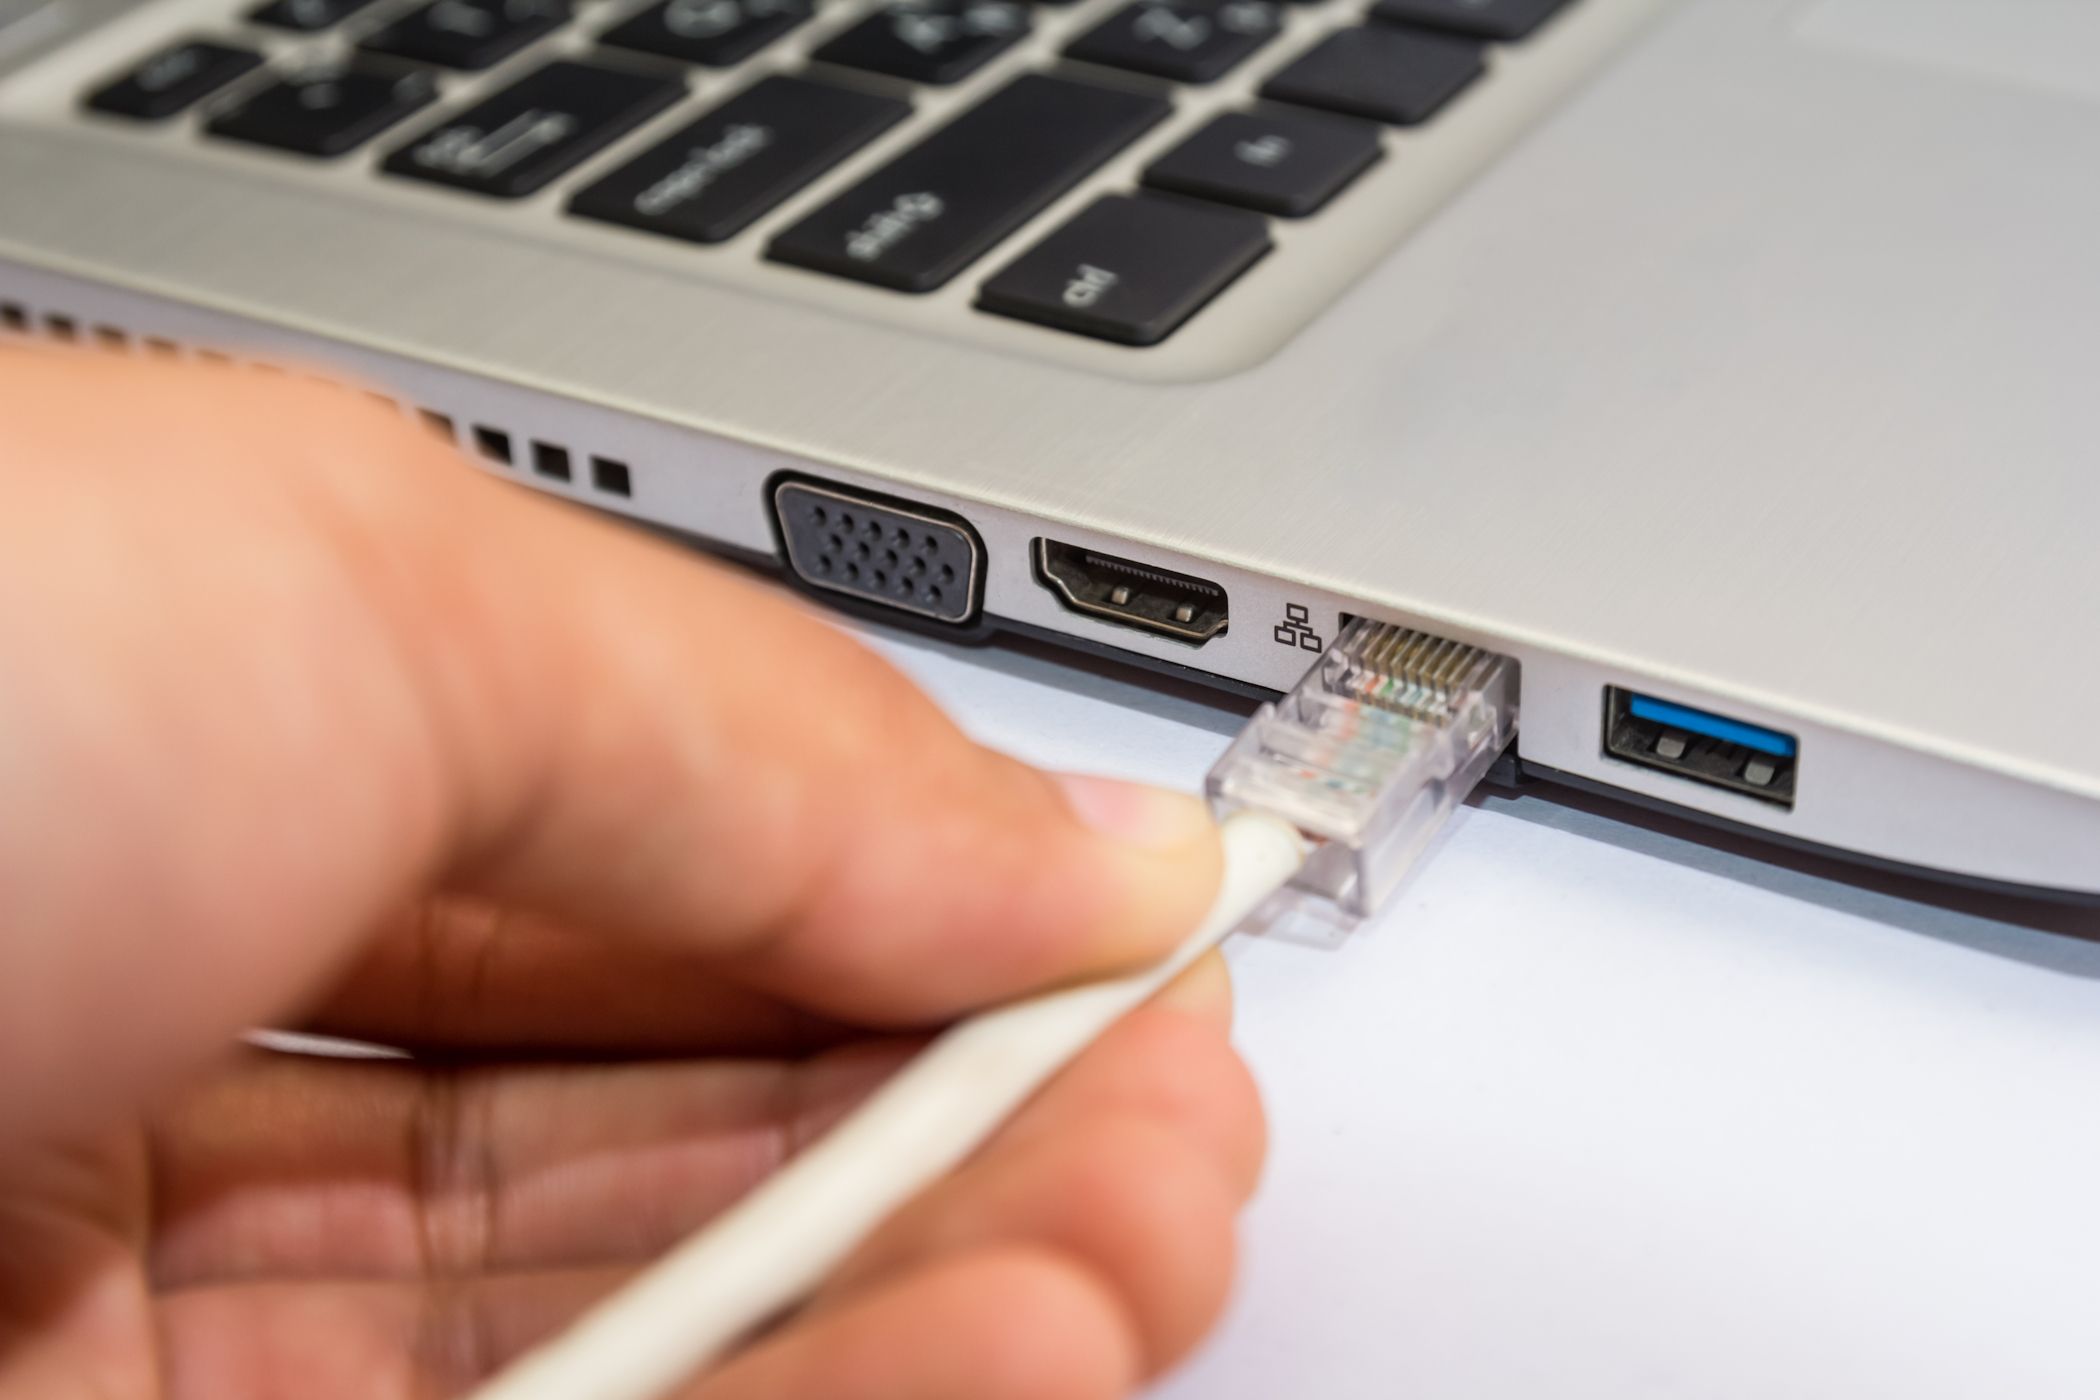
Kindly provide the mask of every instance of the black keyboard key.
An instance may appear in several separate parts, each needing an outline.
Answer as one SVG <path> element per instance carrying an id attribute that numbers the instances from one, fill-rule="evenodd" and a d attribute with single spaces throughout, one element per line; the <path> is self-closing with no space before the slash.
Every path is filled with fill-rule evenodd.
<path id="1" fill-rule="evenodd" d="M 1125 344 L 1141 346 L 1159 343 L 1269 250 L 1267 221 L 1249 213 L 1142 195 L 1101 197 L 982 285 L 977 304 L 983 309 Z"/>
<path id="2" fill-rule="evenodd" d="M 1442 35 L 1382 27 L 1352 27 L 1333 32 L 1271 78 L 1260 89 L 1265 97 L 1406 126 L 1423 122 L 1484 71 L 1483 51 L 1478 44 Z"/>
<path id="3" fill-rule="evenodd" d="M 1320 114 L 1264 109 L 1253 112 L 1230 112 L 1217 117 L 1145 169 L 1143 182 L 1152 187 L 1293 218 L 1310 215 L 1383 155 L 1379 129 L 1359 121 Z"/>
<path id="4" fill-rule="evenodd" d="M 569 0 L 434 0 L 361 40 L 362 48 L 461 70 L 487 69 L 561 26 L 570 18 Z"/>
<path id="5" fill-rule="evenodd" d="M 392 152 L 384 161 L 384 170 L 499 198 L 527 196 L 684 96 L 684 85 L 677 80 L 570 61 L 557 61 L 544 66 Z"/>
<path id="6" fill-rule="evenodd" d="M 1215 81 L 1274 37 L 1281 27 L 1280 9 L 1266 0 L 1141 0 L 1124 8 L 1070 44 L 1064 54 L 1073 59 L 1151 74 L 1189 84 Z"/>
<path id="7" fill-rule="evenodd" d="M 1034 73 L 1021 76 L 773 239 L 768 252 L 773 259 L 906 291 L 927 292 L 940 286 L 1117 151 L 1169 114 L 1172 105 L 1163 98 Z"/>
<path id="8" fill-rule="evenodd" d="M 247 17 L 253 23 L 301 32 L 316 32 L 329 28 L 353 14 L 368 7 L 375 0 L 268 0 L 249 11 Z"/>
<path id="9" fill-rule="evenodd" d="M 320 157 L 336 157 L 350 151 L 435 99 L 438 85 L 427 70 L 355 57 L 343 63 L 319 64 L 287 75 L 281 82 L 253 95 L 239 106 L 214 118 L 206 127 L 210 134 Z"/>
<path id="10" fill-rule="evenodd" d="M 96 111 L 142 120 L 161 120 L 174 116 L 262 64 L 262 56 L 252 51 L 200 40 L 186 40 L 161 49 L 124 76 L 89 94 L 85 104 Z"/>
<path id="11" fill-rule="evenodd" d="M 767 77 L 650 150 L 579 192 L 568 206 L 573 213 L 706 244 L 727 240 L 836 163 L 912 112 L 906 101 L 836 87 L 800 77 Z"/>
<path id="12" fill-rule="evenodd" d="M 606 44 L 667 56 L 685 62 L 712 67 L 731 67 L 807 20 L 814 13 L 811 0 L 665 0 L 606 31 L 600 38 Z"/>
<path id="13" fill-rule="evenodd" d="M 1031 31 L 1026 7 L 1012 0 L 902 0 L 876 11 L 816 49 L 812 59 L 935 85 L 952 84 L 966 77 Z"/>
<path id="14" fill-rule="evenodd" d="M 1567 0 L 1379 0 L 1370 13 L 1374 19 L 1417 24 L 1489 40 L 1512 41 L 1525 38 L 1567 4 Z"/>

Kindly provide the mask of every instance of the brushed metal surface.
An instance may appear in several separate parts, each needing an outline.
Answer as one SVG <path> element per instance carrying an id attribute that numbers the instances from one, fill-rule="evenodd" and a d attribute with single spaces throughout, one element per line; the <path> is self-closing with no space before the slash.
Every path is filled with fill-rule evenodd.
<path id="1" fill-rule="evenodd" d="M 2093 890 L 2100 878 L 2100 660 L 2091 643 L 2100 608 L 2100 399 L 2091 388 L 2100 238 L 2100 107 L 1873 59 L 1796 38 L 1789 0 L 1687 0 L 1275 353 L 1207 381 L 1155 382 L 1114 372 L 1125 352 L 1042 355 L 1030 327 L 1008 348 L 855 314 L 865 289 L 825 286 L 789 299 L 680 274 L 667 261 L 582 255 L 440 204 L 375 201 L 56 126 L 0 128 L 0 191 L 0 249 L 2 256 L 660 423 L 971 509 L 1001 584 L 1007 524 L 1125 553 L 1134 542 L 1241 595 L 1264 586 L 1403 618 L 1524 657 L 1526 748 L 1555 766 L 1654 792 L 1595 754 L 1597 697 L 1607 680 L 1676 694 L 1803 734 L 1803 791 L 1787 829 L 1886 855 Z M 1237 336 L 1229 295 L 1186 333 Z M 1566 23 L 1605 26 L 1615 0 L 1581 0 Z"/>

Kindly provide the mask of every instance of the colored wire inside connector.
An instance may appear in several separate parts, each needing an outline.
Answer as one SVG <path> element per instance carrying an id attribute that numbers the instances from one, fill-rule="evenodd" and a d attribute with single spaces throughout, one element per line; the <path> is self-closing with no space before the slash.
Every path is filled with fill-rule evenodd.
<path id="1" fill-rule="evenodd" d="M 1262 708 L 1209 773 L 1205 788 L 1217 815 L 1255 809 L 1278 815 L 1321 843 L 1295 883 L 1360 916 L 1368 913 L 1395 888 L 1428 840 L 1516 733 L 1518 674 L 1513 660 L 1476 647 L 1386 623 L 1357 619 L 1347 623 L 1321 660 L 1282 701 Z"/>

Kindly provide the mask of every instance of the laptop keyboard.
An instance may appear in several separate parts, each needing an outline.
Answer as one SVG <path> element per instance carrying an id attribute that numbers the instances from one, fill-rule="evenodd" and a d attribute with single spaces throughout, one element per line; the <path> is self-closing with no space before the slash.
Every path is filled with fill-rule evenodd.
<path id="1" fill-rule="evenodd" d="M 171 118 L 263 64 L 263 56 L 252 51 L 199 40 L 181 42 L 150 56 L 131 72 L 91 93 L 85 103 L 93 111 L 145 121 L 159 121 Z"/>
<path id="2" fill-rule="evenodd" d="M 914 114 L 913 89 L 960 85 L 1040 28 L 1061 36 L 1061 64 L 992 80 L 991 89 L 772 233 L 756 254 L 771 262 L 897 292 L 924 293 L 973 277 L 977 311 L 1132 347 L 1166 340 L 1273 248 L 1271 221 L 1320 218 L 1387 149 L 1382 129 L 1431 124 L 1489 69 L 1495 46 L 1523 42 L 1572 0 L 1347 0 L 1352 20 L 1309 41 L 1289 41 L 1288 7 L 1274 0 L 1138 0 L 1072 27 L 1056 0 L 890 0 L 805 41 L 814 0 L 661 0 L 611 18 L 606 0 L 269 0 L 245 13 L 248 23 L 329 43 L 325 55 L 279 59 L 219 34 L 186 34 L 80 95 L 85 109 L 139 125 L 162 124 L 201 107 L 206 137 L 324 161 L 375 148 L 372 179 L 417 181 L 469 199 L 517 201 L 546 190 L 687 98 L 694 72 L 772 60 L 727 96 L 584 173 L 560 198 L 565 215 L 685 244 L 693 257 L 750 256 L 693 247 L 731 241 Z M 1177 91 L 1249 70 L 1261 100 L 1212 116 L 1143 168 L 1135 188 L 1104 193 L 1021 247 L 1015 237 L 1063 194 L 1175 113 Z M 465 100 L 447 95 L 461 77 L 516 60 Z M 533 47 L 565 31 L 593 44 L 558 43 L 533 64 Z M 793 44 L 809 66 L 779 72 L 778 54 Z"/>
<path id="3" fill-rule="evenodd" d="M 431 181 L 477 194 L 515 200 L 534 193 L 685 95 L 684 85 L 678 80 L 589 63 L 558 61 L 547 64 L 390 152 L 381 168 L 389 174 Z"/>
<path id="4" fill-rule="evenodd" d="M 1102 161 L 1170 114 L 1171 104 L 1163 97 L 1098 86 L 1057 76 L 1024 74 L 774 238 L 768 249 L 774 259 L 909 292 L 927 292 L 944 285 Z"/>
<path id="5" fill-rule="evenodd" d="M 1282 32 L 1280 7 L 1265 0 L 1226 0 L 1220 4 L 1161 3 L 1157 0 L 1137 0 L 1066 47 L 1067 58 L 1191 84 L 1214 82 L 1239 65 Z"/>
<path id="6" fill-rule="evenodd" d="M 731 67 L 750 58 L 815 15 L 811 0 L 665 0 L 608 29 L 601 37 L 604 44 L 713 69 Z"/>
<path id="7" fill-rule="evenodd" d="M 428 71 L 395 63 L 358 58 L 337 68 L 294 71 L 249 97 L 246 101 L 212 119 L 206 129 L 210 134 L 324 158 L 345 155 L 438 99 L 438 83 Z"/>
<path id="8" fill-rule="evenodd" d="M 946 86 L 963 80 L 1033 31 L 1029 9 L 1013 0 L 911 0 L 882 7 L 810 54 L 817 61 L 924 84 Z"/>
<path id="9" fill-rule="evenodd" d="M 556 31 L 573 17 L 567 0 L 432 0 L 358 41 L 359 49 L 467 72 L 488 69 Z"/>
<path id="10" fill-rule="evenodd" d="M 699 243 L 726 242 L 868 141 L 912 115 L 909 102 L 794 76 L 769 75 L 574 195 L 568 208 L 574 214 Z"/>

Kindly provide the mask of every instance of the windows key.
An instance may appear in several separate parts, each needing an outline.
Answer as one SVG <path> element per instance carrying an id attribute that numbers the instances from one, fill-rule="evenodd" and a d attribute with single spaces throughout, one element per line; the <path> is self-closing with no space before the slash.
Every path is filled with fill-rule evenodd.
<path id="1" fill-rule="evenodd" d="M 1162 341 L 1270 249 L 1267 221 L 1251 213 L 1141 194 L 1103 196 L 982 284 L 977 302 L 981 309 L 1128 345 L 1145 347 Z"/>

